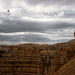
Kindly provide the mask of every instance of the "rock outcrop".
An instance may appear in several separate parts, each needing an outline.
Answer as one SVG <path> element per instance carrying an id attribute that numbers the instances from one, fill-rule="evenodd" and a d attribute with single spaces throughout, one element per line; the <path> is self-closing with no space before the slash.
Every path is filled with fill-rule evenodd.
<path id="1" fill-rule="evenodd" d="M 75 65 L 74 61 L 75 59 L 74 60 L 75 54 L 75 39 L 72 39 L 74 40 L 70 40 L 69 42 L 60 43 L 52 45 L 46 45 L 30 44 L 24 44 L 12 46 L 0 46 L 0 75 L 18 75 L 16 74 L 21 75 L 75 75 L 75 71 L 74 73 L 75 67 L 74 69 Z M 70 64 L 72 63 L 73 65 Z M 71 70 L 71 74 L 70 72 Z"/>

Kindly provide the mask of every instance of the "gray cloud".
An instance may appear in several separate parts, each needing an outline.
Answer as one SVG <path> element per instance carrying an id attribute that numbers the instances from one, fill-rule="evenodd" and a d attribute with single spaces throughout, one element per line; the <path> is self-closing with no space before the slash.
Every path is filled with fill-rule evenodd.
<path id="1" fill-rule="evenodd" d="M 17 0 L 7 0 L 3 1 L 5 0 L 0 0 L 1 3 L 0 7 L 1 5 L 0 12 L 0 33 L 2 33 L 3 35 L 0 34 L 0 42 L 7 41 L 7 43 L 10 42 L 14 42 L 16 43 L 17 41 L 17 45 L 20 41 L 29 42 L 33 42 L 35 43 L 40 42 L 49 44 L 52 43 L 65 41 L 70 39 L 73 38 L 73 34 L 72 34 L 74 30 L 75 26 L 75 21 L 74 23 L 75 15 L 75 11 L 74 7 L 75 3 L 75 0 L 61 0 L 63 1 L 59 0 L 23 0 L 19 2 L 19 0 L 17 3 Z M 8 35 L 4 35 L 3 33 L 10 33 L 13 34 L 18 32 L 29 32 L 30 34 L 18 35 L 14 35 L 10 36 L 10 34 Z M 8 10 L 9 8 L 10 12 L 6 12 L 6 10 Z M 22 4 L 26 2 L 27 2 L 27 4 Z M 60 8 L 58 7 L 59 5 L 60 7 Z M 36 33 L 34 34 L 31 33 Z"/>
<path id="2" fill-rule="evenodd" d="M 23 1 L 23 3 L 27 2 L 27 4 L 32 5 L 49 5 L 47 6 L 54 5 L 72 5 L 70 6 L 75 5 L 75 0 L 21 0 L 20 2 L 16 0 L 0 0 L 1 1 L 3 6 L 6 8 L 10 7 L 8 8 L 10 8 L 11 5 L 13 7 L 14 4 L 16 7 L 16 4 L 21 5 L 22 3 Z M 13 4 L 12 5 L 12 3 L 13 3 Z"/>
<path id="3" fill-rule="evenodd" d="M 73 29 L 75 28 L 75 27 L 74 23 L 65 22 L 63 21 L 64 22 L 58 21 L 53 22 L 55 21 L 52 22 L 38 22 L 34 21 L 36 22 L 32 21 L 28 21 L 16 20 L 17 19 L 13 20 L 2 18 L 3 23 L 0 24 L 0 32 L 8 33 L 13 32 L 40 32 L 40 33 L 48 31 L 52 31 L 53 28 L 53 32 L 55 30 L 56 31 L 60 29 L 63 29 L 61 30 L 66 29 L 70 29 L 68 28 Z"/>
<path id="4" fill-rule="evenodd" d="M 75 4 L 75 0 L 36 0 L 38 1 L 34 0 L 27 0 L 28 3 L 32 5 L 36 5 L 40 4 L 49 5 L 49 6 L 52 5 L 74 5 Z"/>
<path id="5" fill-rule="evenodd" d="M 0 42 L 7 42 L 8 44 L 11 43 L 11 45 L 14 41 L 15 43 L 16 44 L 20 44 L 21 41 L 21 43 L 28 42 L 33 43 L 46 44 L 50 44 L 59 42 L 63 42 L 64 40 L 64 42 L 69 40 L 67 39 L 65 39 L 61 38 L 63 39 L 58 39 L 56 40 L 52 38 L 47 37 L 43 35 L 38 34 L 34 33 L 36 34 L 31 33 L 30 34 L 18 35 L 10 35 L 12 36 L 8 35 L 0 35 Z M 66 36 L 61 36 L 64 37 Z M 59 34 L 59 36 L 60 36 L 60 35 Z"/>
<path id="6" fill-rule="evenodd" d="M 38 31 L 42 31 L 43 29 L 42 30 L 40 25 L 39 27 L 39 23 L 35 22 L 29 22 L 25 21 L 27 22 L 21 21 L 12 21 L 6 20 L 8 21 L 3 21 L 6 23 L 1 24 L 0 28 L 0 32 L 9 32 L 7 33 L 13 32 L 17 32 L 30 31 L 30 32 L 33 31 L 31 32 L 36 31 L 34 32 Z"/>
<path id="7" fill-rule="evenodd" d="M 15 42 L 15 43 L 18 42 L 19 44 L 20 41 L 29 42 L 34 42 L 35 43 L 40 42 L 38 43 L 43 42 L 41 43 L 46 42 L 52 41 L 51 40 L 43 36 L 34 34 L 29 34 L 25 35 L 21 35 L 15 36 L 17 35 L 13 36 L 7 35 L 9 36 L 5 35 L 0 35 L 0 41 L 4 41 Z"/>
<path id="8" fill-rule="evenodd" d="M 71 23 L 63 22 L 55 22 L 57 23 L 53 23 L 50 27 L 48 24 L 48 28 L 57 29 L 66 29 L 71 28 L 75 28 L 75 25 Z"/>
<path id="9" fill-rule="evenodd" d="M 0 0 L 2 6 L 7 9 L 11 7 L 12 3 L 13 0 L 9 1 L 11 0 Z"/>

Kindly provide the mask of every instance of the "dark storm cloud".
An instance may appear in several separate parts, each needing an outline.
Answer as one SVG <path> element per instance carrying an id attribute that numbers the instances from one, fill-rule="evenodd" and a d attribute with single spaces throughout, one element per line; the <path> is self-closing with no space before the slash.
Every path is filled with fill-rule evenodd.
<path id="1" fill-rule="evenodd" d="M 31 42 L 46 42 L 51 41 L 49 39 L 43 36 L 35 34 L 31 34 L 27 35 L 24 35 L 22 39 L 22 41 Z"/>
<path id="2" fill-rule="evenodd" d="M 15 36 L 5 35 L 0 35 L 0 41 L 5 41 L 14 42 L 18 41 L 17 42 L 21 41 L 30 42 L 46 42 L 51 41 L 51 40 L 43 36 L 34 34 L 28 34 L 26 35 L 20 35 L 16 36 L 15 34 Z"/>
<path id="3" fill-rule="evenodd" d="M 55 22 L 57 23 L 52 23 L 52 24 L 47 26 L 47 28 L 56 29 L 64 29 L 75 28 L 75 25 L 71 23 L 63 22 Z"/>
<path id="4" fill-rule="evenodd" d="M 32 21 L 27 21 L 17 20 L 3 19 L 2 21 L 4 22 L 0 24 L 0 32 L 8 33 L 13 32 L 43 32 L 50 31 L 52 29 L 58 30 L 59 29 L 65 29 L 68 28 L 66 29 L 71 28 L 75 28 L 75 27 L 74 23 L 64 22 L 65 21 L 61 22 L 60 21 L 52 22 L 38 22 L 34 21 L 36 22 Z"/>
<path id="5" fill-rule="evenodd" d="M 12 32 L 16 32 L 29 31 L 36 31 L 34 32 L 42 30 L 41 27 L 41 25 L 40 27 L 38 22 L 33 22 L 29 21 L 31 22 L 27 21 L 23 21 L 17 20 L 19 21 L 11 20 L 6 19 L 8 20 L 4 20 L 3 19 L 4 23 L 0 24 L 0 32 L 8 32 L 8 33 Z"/>
<path id="6" fill-rule="evenodd" d="M 28 42 L 34 43 L 45 44 L 50 44 L 59 42 L 63 42 L 64 40 L 64 42 L 69 40 L 67 39 L 61 39 L 57 40 L 59 39 L 55 40 L 54 41 L 51 37 L 50 39 L 44 36 L 39 35 L 35 34 L 27 34 L 25 35 L 19 35 L 15 36 L 17 35 L 12 36 L 8 35 L 0 35 L 0 43 L 4 41 L 5 42 L 8 42 L 8 44 L 11 43 L 9 44 L 13 44 L 14 41 L 16 43 L 14 44 L 19 44 L 21 41 L 21 43 Z M 7 44 L 7 43 L 6 43 L 6 44 Z"/>
<path id="7" fill-rule="evenodd" d="M 40 4 L 44 5 L 42 4 L 46 5 L 50 5 L 48 6 L 53 5 L 74 5 L 75 4 L 75 0 L 27 0 L 28 3 L 32 5 L 36 5 Z"/>

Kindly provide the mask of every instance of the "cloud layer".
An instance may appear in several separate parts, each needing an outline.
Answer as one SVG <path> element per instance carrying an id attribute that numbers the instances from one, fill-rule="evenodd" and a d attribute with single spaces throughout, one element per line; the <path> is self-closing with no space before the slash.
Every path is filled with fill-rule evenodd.
<path id="1" fill-rule="evenodd" d="M 0 0 L 0 44 L 12 44 L 16 43 L 14 44 L 29 42 L 43 44 L 51 44 L 59 42 L 63 42 L 68 40 L 73 39 L 73 33 L 75 29 L 75 7 L 74 9 L 75 5 L 75 0 L 45 0 L 23 0 L 19 1 L 15 0 Z M 9 10 L 11 12 L 6 12 Z"/>

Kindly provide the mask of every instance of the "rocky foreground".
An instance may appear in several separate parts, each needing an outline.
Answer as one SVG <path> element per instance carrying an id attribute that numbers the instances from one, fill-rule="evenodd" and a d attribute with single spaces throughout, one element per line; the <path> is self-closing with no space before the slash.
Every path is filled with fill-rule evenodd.
<path id="1" fill-rule="evenodd" d="M 21 75 L 75 75 L 75 39 L 73 39 L 68 42 L 60 43 L 52 45 L 47 45 L 31 44 L 23 44 L 12 46 L 0 46 L 0 75 L 18 75 L 16 74 Z"/>

